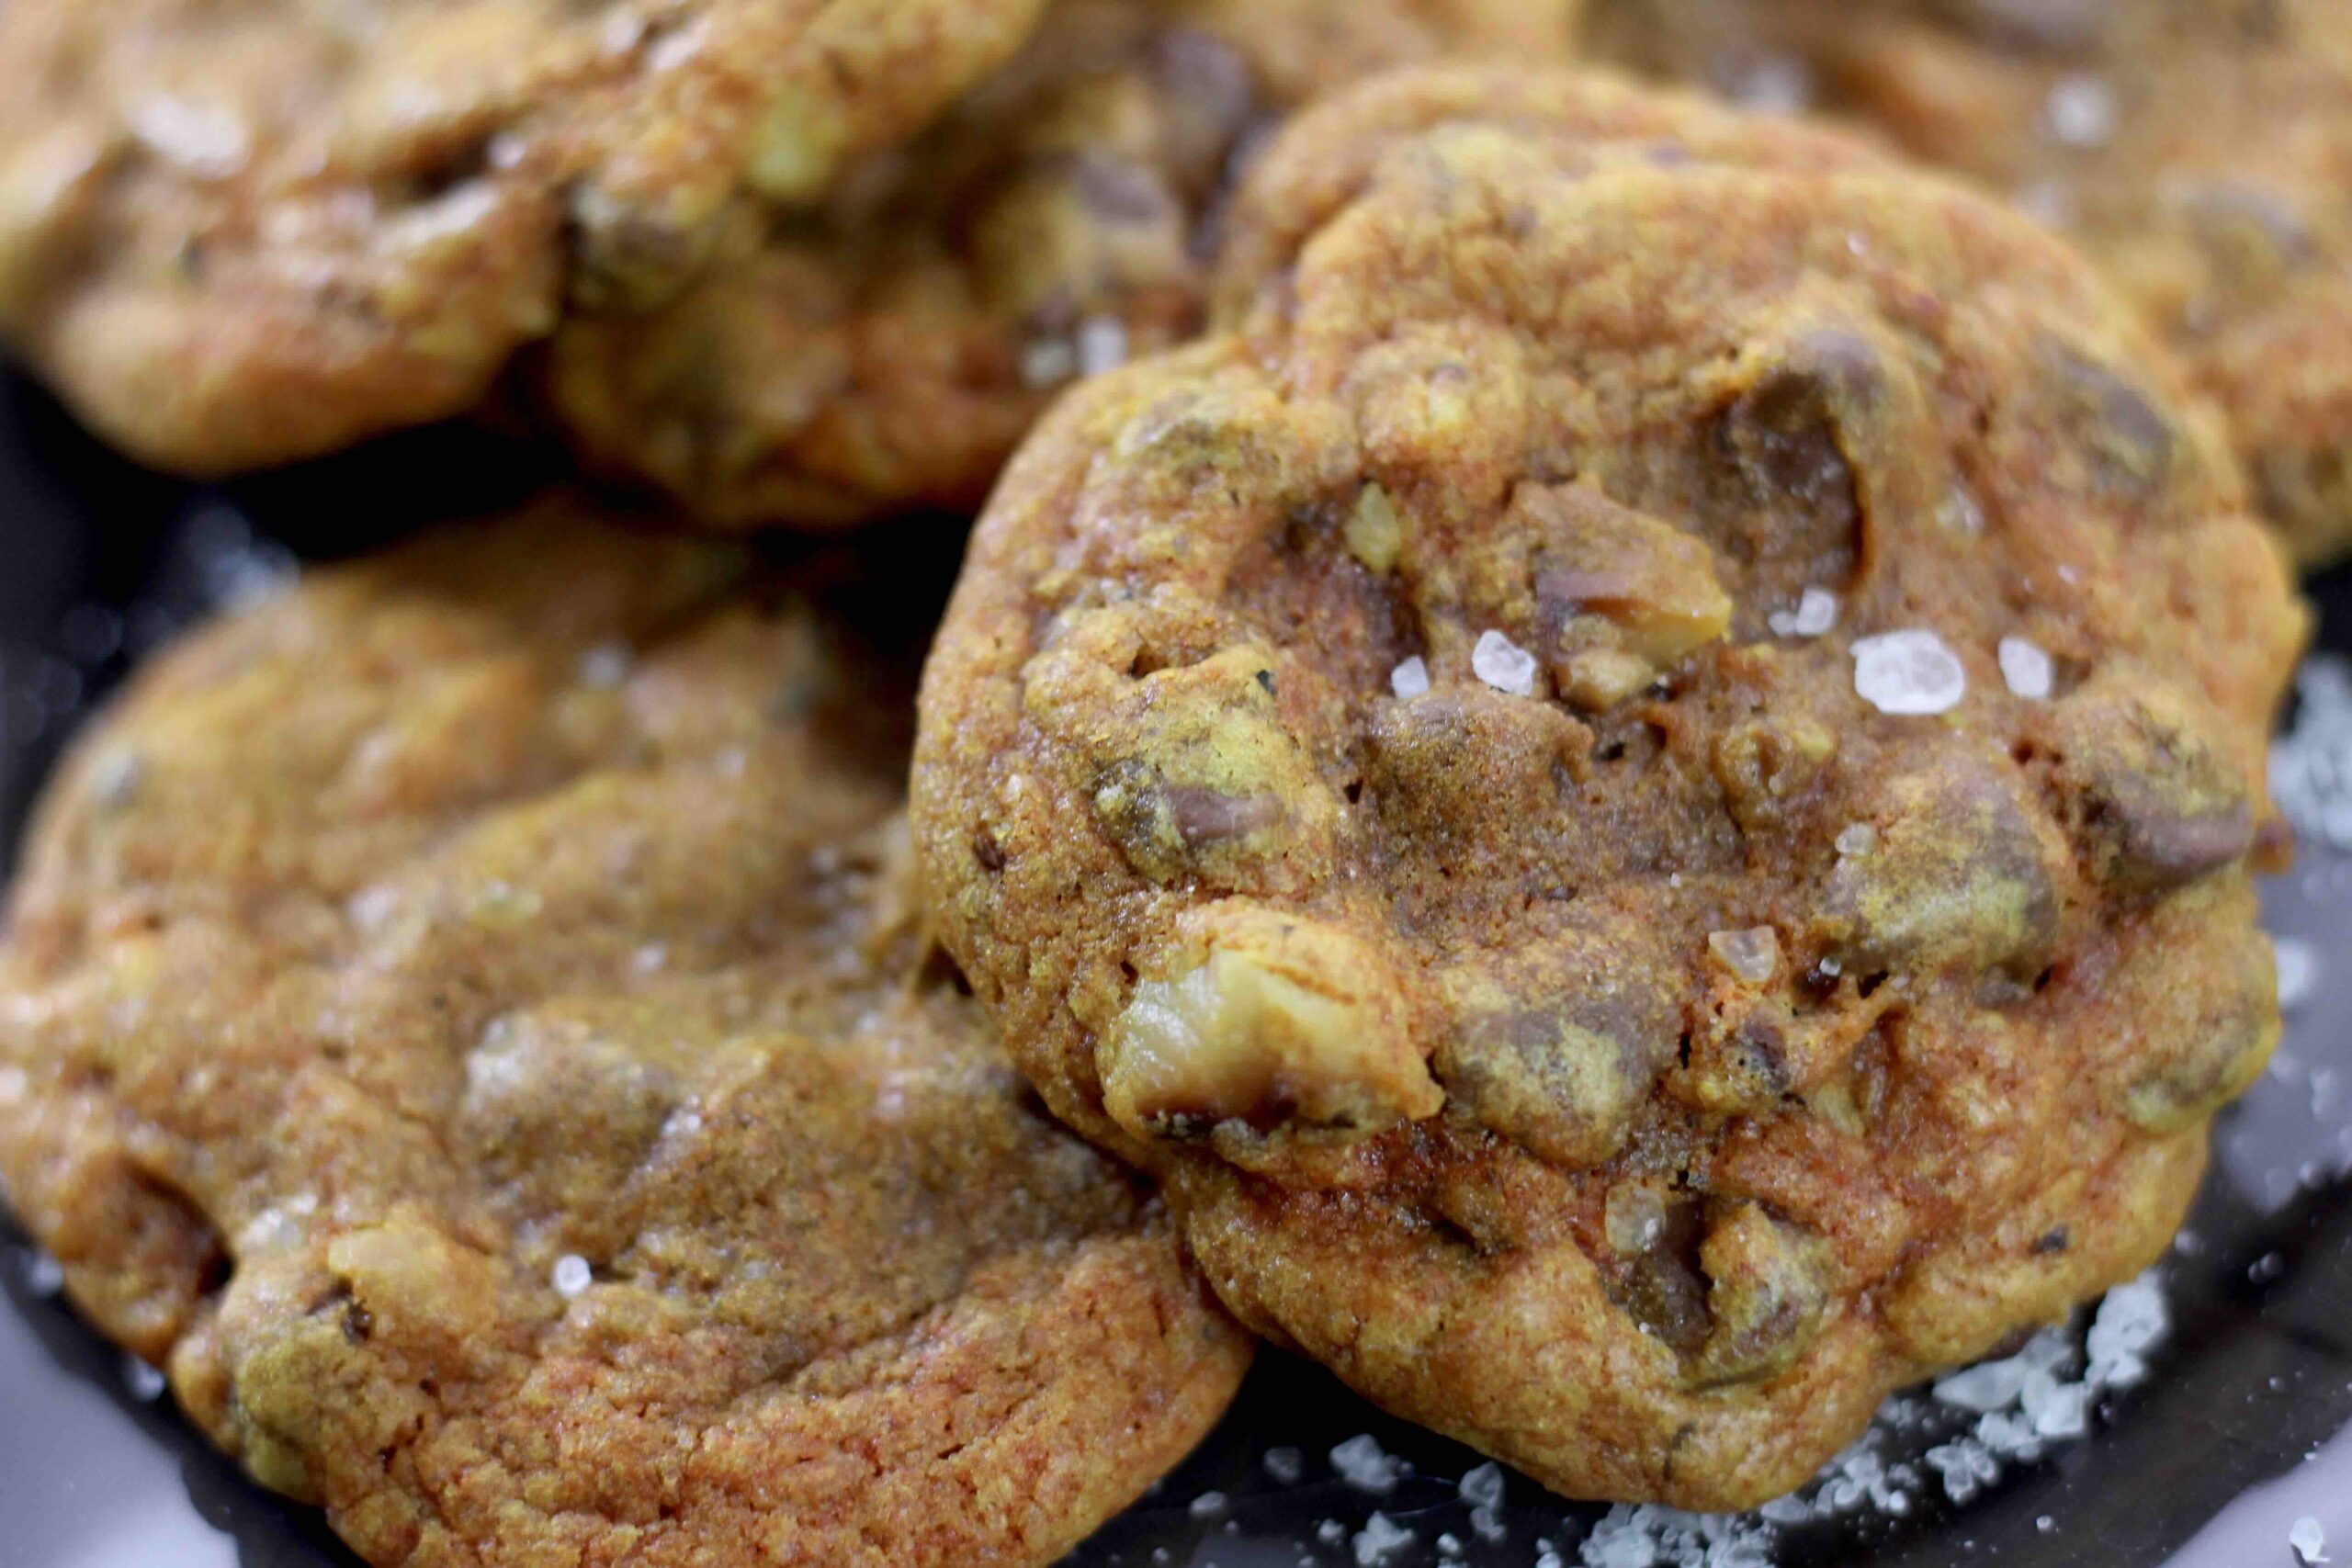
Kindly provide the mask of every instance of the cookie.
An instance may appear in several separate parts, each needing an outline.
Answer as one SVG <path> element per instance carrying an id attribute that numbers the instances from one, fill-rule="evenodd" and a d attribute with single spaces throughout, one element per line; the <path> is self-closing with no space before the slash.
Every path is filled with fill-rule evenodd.
<path id="1" fill-rule="evenodd" d="M 747 211 L 706 280 L 662 310 L 578 319 L 556 335 L 546 379 L 548 400 L 577 447 L 604 470 L 651 483 L 709 520 L 816 527 L 915 506 L 977 507 L 1010 451 L 1053 393 L 1079 375 L 1184 340 L 1199 330 L 1209 258 L 1232 177 L 1277 117 L 1304 99 L 1389 65 L 1456 54 L 1557 61 L 1568 50 L 1573 0 L 1057 0 L 1030 45 L 911 150 L 866 168 L 819 220 Z"/>
<path id="2" fill-rule="evenodd" d="M 1444 71 L 1388 77 L 1307 113 L 1268 152 L 1236 205 L 1211 338 L 1081 388 L 1023 446 L 983 518 L 924 677 L 913 795 L 920 853 L 944 939 L 1057 1113 L 1162 1177 L 1205 1274 L 1245 1323 L 1323 1361 L 1372 1398 L 1577 1495 L 1744 1507 L 1793 1486 L 1859 1432 L 1890 1389 L 1982 1354 L 2142 1268 L 2165 1247 L 2201 1172 L 2209 1116 L 2260 1069 L 2278 1027 L 2251 874 L 2282 850 L 2263 791 L 2264 738 L 2306 623 L 2214 419 L 2085 262 L 2007 208 L 1819 132 L 1575 73 Z"/>
<path id="3" fill-rule="evenodd" d="M 2229 412 L 2259 500 L 2306 563 L 2325 560 L 2352 546 L 2352 485 L 2341 457 L 2352 439 L 2352 9 L 2313 1 L 2184 5 L 2178 0 L 2077 0 L 2050 6 L 1986 0 L 1945 5 L 1884 0 L 1860 6 L 1801 0 L 1611 0 L 1598 8 L 1596 48 L 1657 70 L 1794 107 L 1810 104 L 1862 119 L 1911 152 L 1988 183 L 2084 245 Z"/>
<path id="4" fill-rule="evenodd" d="M 192 0 L 26 0 L 0 10 L 0 333 L 98 430 L 152 464 L 204 474 L 321 454 L 373 433 L 458 413 L 478 401 L 513 354 L 575 309 L 650 306 L 681 286 L 705 259 L 723 216 L 746 195 L 791 205 L 816 201 L 847 164 L 913 134 L 954 95 L 1004 59 L 1034 23 L 1043 0 L 630 0 L 573 7 L 531 0 L 380 1 L 328 8 L 275 0 L 229 8 Z"/>
<path id="5" fill-rule="evenodd" d="M 910 683 L 831 615 L 810 570 L 775 572 L 723 549 L 638 536 L 560 501 L 340 569 L 162 654 L 79 746 L 40 810 L 0 952 L 0 1178 L 16 1215 L 62 1262 L 69 1294 L 99 1328 L 166 1370 L 181 1407 L 266 1486 L 324 1505 L 335 1529 L 372 1563 L 1046 1563 L 1142 1490 L 1207 1430 L 1239 1381 L 1249 1345 L 1187 1268 L 1167 1216 L 1130 1175 L 1045 1117 L 922 931 L 901 808 Z"/>

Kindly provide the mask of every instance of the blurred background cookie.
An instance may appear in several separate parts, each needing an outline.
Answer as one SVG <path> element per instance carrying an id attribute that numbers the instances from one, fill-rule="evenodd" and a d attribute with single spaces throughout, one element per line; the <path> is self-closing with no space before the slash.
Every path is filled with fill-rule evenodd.
<path id="1" fill-rule="evenodd" d="M 203 0 L 26 0 L 0 10 L 0 333 L 96 428 L 150 464 L 192 473 L 225 472 L 321 454 L 380 431 L 461 413 L 478 403 L 512 355 L 573 310 L 647 307 L 679 288 L 705 259 L 719 220 L 736 200 L 815 201 L 857 157 L 910 136 L 967 84 L 1002 61 L 1035 21 L 1042 0 L 622 0 L 583 6 L 542 0 L 214 5 Z"/>
<path id="2" fill-rule="evenodd" d="M 2323 0 L 1596 0 L 1591 30 L 1594 52 L 1778 109 L 1819 108 L 1860 118 L 1914 153 L 1975 176 L 2082 244 L 2184 358 L 2199 385 L 2224 404 L 2261 503 L 2306 562 L 2326 561 L 2352 542 L 2352 9 Z"/>
<path id="3" fill-rule="evenodd" d="M 820 214 L 750 208 L 704 282 L 661 310 L 576 318 L 555 337 L 547 386 L 557 417 L 592 464 L 660 486 L 707 519 L 806 526 L 848 523 L 913 505 L 977 506 L 1012 448 L 1052 395 L 1071 380 L 1196 333 L 1227 192 L 1267 131 L 1302 101 L 1387 66 L 1455 57 L 1557 61 L 1569 51 L 1576 0 L 1056 0 L 1028 47 L 910 150 L 874 161 Z"/>
<path id="4" fill-rule="evenodd" d="M 1250 1348 L 1186 1266 L 1168 1219 L 1133 1176 L 1038 1113 L 980 1012 L 923 937 L 901 817 L 908 665 L 837 619 L 820 565 L 774 570 L 736 551 L 632 534 L 559 497 L 515 518 L 429 535 L 203 630 L 160 656 L 78 746 L 40 808 L 0 950 L 0 1171 L 11 1206 L 95 1324 L 165 1371 L 186 1413 L 266 1485 L 324 1506 L 336 1529 L 370 1562 L 1049 1562 L 1175 1463 L 1226 1406 Z"/>

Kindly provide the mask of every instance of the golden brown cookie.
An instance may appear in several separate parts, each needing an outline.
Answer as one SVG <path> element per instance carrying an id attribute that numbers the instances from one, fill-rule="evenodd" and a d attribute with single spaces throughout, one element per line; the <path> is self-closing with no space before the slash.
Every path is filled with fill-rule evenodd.
<path id="1" fill-rule="evenodd" d="M 656 303 L 694 273 L 724 212 L 743 192 L 791 205 L 820 197 L 844 164 L 911 135 L 956 92 L 1003 60 L 1034 23 L 1043 0 L 616 0 L 580 6 L 543 0 L 375 0 L 328 7 L 278 0 L 18 0 L 0 9 L 0 333 L 96 428 L 148 461 L 184 471 L 220 472 L 321 453 L 379 431 L 452 414 L 475 404 L 517 346 L 546 334 L 567 310 Z"/>
<path id="2" fill-rule="evenodd" d="M 1878 0 L 1860 6 L 1821 0 L 1605 0 L 1597 7 L 1595 48 L 1645 67 L 1793 107 L 1809 103 L 1863 119 L 1915 153 L 1982 179 L 2078 241 L 2182 356 L 2198 382 L 2227 410 L 2259 501 L 2305 561 L 2327 559 L 2352 541 L 2352 9 L 2332 0 L 2072 0 L 2048 5 L 2012 0 Z"/>
<path id="3" fill-rule="evenodd" d="M 1204 1270 L 1244 1322 L 1324 1361 L 1373 1398 L 1578 1495 L 1745 1506 L 1792 1486 L 1858 1432 L 1888 1389 L 1983 1352 L 2144 1266 L 2166 1244 L 2201 1170 L 2208 1117 L 2259 1070 L 2278 1030 L 2270 954 L 2255 923 L 2251 868 L 2277 852 L 2262 790 L 2263 738 L 2305 624 L 2223 440 L 2177 369 L 2074 254 L 2004 208 L 1815 131 L 1569 73 L 1439 72 L 1389 77 L 1307 113 L 1268 152 L 1238 200 L 1220 283 L 1225 333 L 1091 384 L 1058 406 L 1015 459 L 982 522 L 925 676 L 914 793 L 920 854 L 944 939 L 1057 1112 L 1165 1178 Z"/>
<path id="4" fill-rule="evenodd" d="M 922 931 L 899 808 L 909 692 L 899 673 L 827 616 L 806 575 L 776 576 L 726 550 L 634 536 L 557 500 L 517 520 L 439 535 L 309 583 L 164 653 L 77 749 L 40 810 L 0 953 L 0 1177 L 18 1218 L 62 1263 L 72 1298 L 105 1331 L 165 1369 L 187 1413 L 266 1484 L 320 1504 L 360 1555 L 379 1563 L 1046 1563 L 1177 1461 L 1224 1408 L 1249 1348 L 1187 1268 L 1166 1215 L 1123 1169 L 1045 1118 Z"/>
<path id="5" fill-rule="evenodd" d="M 916 505 L 977 506 L 1012 448 L 1052 394 L 1079 375 L 1187 338 L 1199 329 L 1207 263 L 1232 175 L 1276 118 L 1307 97 L 1392 64 L 1457 55 L 1542 61 L 1563 58 L 1571 36 L 1576 0 L 1056 0 L 1030 45 L 912 149 L 868 167 L 819 220 L 745 210 L 707 280 L 662 310 L 574 320 L 555 339 L 547 386 L 558 416 L 592 463 L 657 485 L 710 520 L 820 526 Z"/>

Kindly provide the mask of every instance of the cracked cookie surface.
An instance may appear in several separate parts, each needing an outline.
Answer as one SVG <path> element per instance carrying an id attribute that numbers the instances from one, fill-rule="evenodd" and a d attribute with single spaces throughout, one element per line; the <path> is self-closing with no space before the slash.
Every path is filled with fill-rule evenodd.
<path id="1" fill-rule="evenodd" d="M 1083 387 L 1023 446 L 984 517 L 925 675 L 913 799 L 926 889 L 946 942 L 1058 1115 L 1163 1177 L 1204 1271 L 1246 1323 L 1322 1360 L 1388 1408 L 1472 1442 L 1568 1495 L 1747 1506 L 1796 1484 L 1860 1430 L 1890 1388 L 1982 1353 L 2140 1269 L 2167 1243 L 2203 1166 L 2206 1119 L 2258 1070 L 2278 1031 L 2270 953 L 2255 922 L 2251 872 L 2280 849 L 2262 793 L 2263 739 L 2305 623 L 2214 420 L 2086 263 L 2006 209 L 1821 132 L 1567 73 L 1453 71 L 1386 78 L 1302 116 L 1241 191 L 1219 281 L 1221 333 Z"/>
<path id="2" fill-rule="evenodd" d="M 27 0 L 0 9 L 0 333 L 89 423 L 146 461 L 182 471 L 223 472 L 319 454 L 383 430 L 460 413 L 479 400 L 513 354 L 576 308 L 644 308 L 675 291 L 705 259 L 723 216 L 745 195 L 793 206 L 817 200 L 847 164 L 914 134 L 949 99 L 1007 56 L 1035 22 L 1043 0 L 379 0 L 328 7 L 279 0 Z"/>
<path id="3" fill-rule="evenodd" d="M 1249 1348 L 1185 1263 L 1170 1221 L 1129 1173 L 1046 1118 L 922 931 L 900 804 L 911 680 L 830 615 L 819 566 L 778 575 L 729 550 L 627 533 L 561 500 L 317 574 L 285 599 L 203 630 L 156 658 L 76 749 L 40 810 L 0 952 L 0 1186 L 94 1323 L 162 1367 L 187 1415 L 265 1484 L 320 1504 L 359 1554 L 379 1564 L 1048 1562 L 1176 1461 L 1223 1410 Z"/>
<path id="4" fill-rule="evenodd" d="M 1302 101 L 1387 66 L 1460 56 L 1543 62 L 1566 56 L 1577 6 L 1567 0 L 1056 0 L 1027 46 L 916 144 L 865 168 L 822 213 L 741 212 L 706 280 L 661 310 L 578 318 L 557 335 L 547 373 L 548 398 L 576 445 L 598 466 L 659 485 L 707 519 L 816 527 L 919 505 L 977 507 L 1012 447 L 1056 390 L 1078 376 L 1191 337 L 1200 326 L 1208 266 L 1230 182 L 1273 122 Z"/>
<path id="5" fill-rule="evenodd" d="M 2257 499 L 2307 563 L 2352 549 L 2352 479 L 2341 456 L 2352 441 L 2352 10 L 2323 0 L 2074 0 L 2038 6 L 2009 0 L 1875 0 L 1860 6 L 1817 0 L 1600 0 L 1594 47 L 1646 68 L 1745 95 L 1857 117 L 1917 155 L 1984 180 L 2084 246 L 2230 414 Z"/>

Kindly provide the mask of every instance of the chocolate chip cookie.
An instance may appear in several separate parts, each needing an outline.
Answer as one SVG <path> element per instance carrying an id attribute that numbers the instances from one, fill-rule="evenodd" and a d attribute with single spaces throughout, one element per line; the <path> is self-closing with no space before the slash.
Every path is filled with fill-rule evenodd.
<path id="1" fill-rule="evenodd" d="M 592 463 L 659 486 L 709 520 L 815 526 L 918 505 L 976 507 L 1041 407 L 1068 381 L 1189 337 L 1200 328 L 1207 267 L 1230 182 L 1273 120 L 1306 98 L 1386 66 L 1449 56 L 1558 60 L 1568 51 L 1575 5 L 1561 0 L 1056 0 L 1029 46 L 906 153 L 873 161 L 820 218 L 745 209 L 706 280 L 662 310 L 574 319 L 555 338 L 547 381 L 549 403 Z"/>
<path id="2" fill-rule="evenodd" d="M 324 1505 L 337 1531 L 374 1563 L 1046 1563 L 1143 1489 L 1208 1428 L 1240 1379 L 1249 1343 L 1190 1272 L 1166 1214 L 1121 1168 L 1046 1118 L 922 931 L 900 804 L 911 682 L 832 616 L 815 566 L 772 571 L 726 549 L 633 535 L 558 499 L 519 519 L 447 533 L 315 579 L 162 655 L 78 747 L 40 808 L 0 951 L 0 1179 L 17 1216 L 62 1263 L 71 1297 L 103 1330 L 164 1369 L 182 1408 L 265 1484 Z"/>
<path id="3" fill-rule="evenodd" d="M 1008 55 L 1036 19 L 1043 0 L 619 0 L 579 6 L 545 0 L 378 0 L 325 7 L 280 0 L 21 0 L 0 9 L 0 333 L 97 429 L 150 463 L 198 473 L 243 468 L 323 452 L 379 431 L 458 413 L 474 405 L 518 346 L 545 335 L 570 309 L 650 306 L 680 287 L 705 260 L 723 216 L 743 198 L 804 205 L 823 196 L 844 166 L 913 134 L 950 98 Z"/>
<path id="4" fill-rule="evenodd" d="M 2075 0 L 2040 6 L 2011 0 L 1875 0 L 1860 6 L 1817 0 L 1605 0 L 1597 7 L 1595 48 L 1650 68 L 1786 107 L 1815 106 L 1863 119 L 1913 152 L 1984 180 L 2080 243 L 2184 359 L 2199 384 L 2225 406 L 2259 500 L 2306 562 L 2332 558 L 2352 544 L 2352 7 L 2318 0 Z"/>
<path id="5" fill-rule="evenodd" d="M 1015 458 L 984 517 L 924 679 L 913 800 L 926 888 L 948 944 L 1052 1108 L 1095 1140 L 1161 1175 L 1204 1272 L 1246 1323 L 1318 1359 L 1387 1408 L 1466 1439 L 1566 1494 L 1739 1507 L 1792 1487 L 1860 1430 L 1889 1389 L 1978 1355 L 2142 1268 L 2165 1246 L 2200 1175 L 2209 1116 L 2257 1072 L 2277 1034 L 2274 977 L 2251 880 L 2282 848 L 2263 789 L 2264 737 L 2305 622 L 2222 434 L 2182 372 L 2075 254 L 2006 207 L 1819 131 L 1572 73 L 1444 71 L 1388 77 L 1306 113 L 1269 151 L 1236 204 L 1209 339 L 1091 382 L 1058 405 Z"/>

